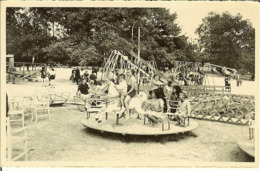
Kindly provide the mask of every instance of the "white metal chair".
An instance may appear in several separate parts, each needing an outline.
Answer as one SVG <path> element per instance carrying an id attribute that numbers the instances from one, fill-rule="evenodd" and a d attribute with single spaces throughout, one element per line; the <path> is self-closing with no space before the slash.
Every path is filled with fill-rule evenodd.
<path id="1" fill-rule="evenodd" d="M 37 90 L 36 93 L 36 97 L 34 101 L 34 112 L 32 117 L 32 121 L 35 117 L 35 122 L 39 121 L 38 120 L 38 118 L 45 117 L 47 116 L 49 119 L 50 121 L 50 117 L 49 102 L 49 97 L 48 90 L 46 91 L 41 91 Z"/>
<path id="2" fill-rule="evenodd" d="M 179 101 L 169 100 L 167 100 L 167 110 L 166 114 L 169 116 L 175 116 L 175 112 L 177 111 L 178 107 Z"/>
<path id="3" fill-rule="evenodd" d="M 179 105 L 179 101 L 169 100 L 167 102 L 167 113 L 165 113 L 169 116 L 173 116 L 175 117 L 177 110 L 178 112 Z M 190 117 L 189 115 L 185 115 L 184 117 L 183 115 L 184 122 L 184 126 L 186 126 L 186 118 L 187 120 L 187 124 L 189 127 L 189 121 Z"/>
<path id="4" fill-rule="evenodd" d="M 12 130 L 9 117 L 7 117 L 6 120 L 7 138 L 7 160 L 10 161 L 14 161 L 19 159 L 23 157 L 25 157 L 26 162 L 28 159 L 27 141 L 27 128 L 25 127 L 13 130 Z M 23 151 L 19 154 L 15 154 L 18 152 L 14 152 L 15 149 L 15 151 L 20 150 L 22 150 Z M 21 144 L 23 144 L 22 146 L 23 148 L 21 149 Z M 20 148 L 18 148 L 19 146 Z"/>
<path id="5" fill-rule="evenodd" d="M 27 116 L 33 117 L 32 116 L 34 112 L 34 98 L 31 96 L 26 96 L 24 97 L 23 98 L 23 106 L 24 114 L 25 118 Z"/>
<path id="6" fill-rule="evenodd" d="M 20 99 L 12 99 L 8 101 L 8 106 L 9 110 L 8 115 L 10 119 L 10 122 L 20 122 L 22 123 L 22 127 L 24 127 L 24 116 L 23 101 Z"/>
<path id="7" fill-rule="evenodd" d="M 91 118 L 90 117 L 90 114 L 93 113 L 94 113 L 98 114 L 102 109 L 106 107 L 106 100 L 97 98 L 92 98 L 88 100 L 85 107 L 86 107 L 87 111 L 87 119 Z M 107 119 L 107 114 L 106 117 Z"/>

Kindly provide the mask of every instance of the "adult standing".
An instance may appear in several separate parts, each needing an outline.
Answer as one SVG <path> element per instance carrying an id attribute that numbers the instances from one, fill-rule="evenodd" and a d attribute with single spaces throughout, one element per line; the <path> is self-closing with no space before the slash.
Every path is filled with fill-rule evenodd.
<path id="1" fill-rule="evenodd" d="M 238 72 L 236 75 L 237 87 L 241 86 L 240 85 L 240 76 Z"/>
<path id="2" fill-rule="evenodd" d="M 77 68 L 75 72 L 75 82 L 76 80 L 77 85 L 79 85 L 80 75 L 80 71 L 78 67 Z"/>
<path id="3" fill-rule="evenodd" d="M 85 71 L 85 72 L 82 77 L 84 78 L 82 79 L 85 79 L 88 83 L 89 79 L 89 75 L 88 71 Z"/>
<path id="4" fill-rule="evenodd" d="M 95 85 L 97 85 L 97 76 L 95 72 L 94 74 L 93 70 L 89 77 L 89 80 L 93 80 Z"/>
<path id="5" fill-rule="evenodd" d="M 71 74 L 70 80 L 74 82 L 75 80 L 74 81 L 76 70 L 74 67 Z"/>
<path id="6" fill-rule="evenodd" d="M 127 71 L 127 81 L 126 79 L 128 87 L 127 88 L 127 93 L 123 95 L 126 96 L 125 101 L 125 108 L 126 106 L 125 114 L 122 114 L 121 118 L 122 117 L 126 116 L 126 118 L 129 118 L 129 102 L 131 99 L 132 98 L 136 95 L 137 85 L 137 81 L 135 77 L 135 70 L 133 69 Z"/>
<path id="7" fill-rule="evenodd" d="M 99 67 L 97 66 L 95 67 L 93 67 L 92 72 L 93 73 L 97 74 L 96 75 L 96 77 L 99 70 Z"/>

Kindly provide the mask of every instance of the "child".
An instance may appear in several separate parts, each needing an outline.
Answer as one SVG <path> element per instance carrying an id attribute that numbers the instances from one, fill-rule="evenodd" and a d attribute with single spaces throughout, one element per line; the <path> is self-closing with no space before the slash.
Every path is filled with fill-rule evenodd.
<path id="1" fill-rule="evenodd" d="M 101 81 L 97 81 L 97 85 L 95 91 L 97 92 L 94 92 L 98 95 L 104 94 L 102 91 L 102 90 L 105 86 L 104 82 L 103 85 Z"/>
<path id="2" fill-rule="evenodd" d="M 96 88 L 95 81 L 93 80 L 89 80 L 89 93 L 94 94 L 95 94 L 96 90 Z"/>
<path id="3" fill-rule="evenodd" d="M 109 102 L 114 100 L 114 98 L 118 98 L 119 96 L 119 95 L 118 91 L 114 82 L 114 79 L 112 78 L 110 78 L 108 82 L 107 82 L 105 86 L 102 86 L 102 87 L 101 91 L 104 92 L 108 91 L 107 92 L 107 101 Z"/>
<path id="4" fill-rule="evenodd" d="M 225 79 L 225 89 L 230 89 L 230 76 L 226 76 Z"/>
<path id="5" fill-rule="evenodd" d="M 125 97 L 124 94 L 127 94 L 127 83 L 125 77 L 125 75 L 124 74 L 120 74 L 119 77 L 119 85 L 116 85 L 118 91 L 120 95 L 120 98 L 122 110 L 124 110 L 124 101 Z"/>
<path id="6" fill-rule="evenodd" d="M 54 80 L 56 76 L 56 72 L 55 74 L 54 68 L 51 68 L 50 72 L 49 73 L 49 86 L 51 86 L 54 81 Z"/>
<path id="7" fill-rule="evenodd" d="M 152 125 L 154 126 L 161 120 L 160 117 L 163 111 L 164 106 L 164 102 L 161 94 L 162 94 L 161 90 L 160 89 L 156 89 L 149 92 L 150 96 L 151 99 L 148 101 L 144 103 L 143 108 L 146 110 L 144 111 L 148 111 L 147 118 L 148 118 L 152 121 Z"/>
<path id="8" fill-rule="evenodd" d="M 180 125 L 181 126 L 185 126 L 184 123 L 184 119 L 182 119 L 186 116 L 190 116 L 190 104 L 187 98 L 187 95 L 186 94 L 182 92 L 182 94 L 181 92 L 179 96 L 180 100 L 179 105 L 177 109 L 176 116 L 177 123 L 176 126 Z"/>
<path id="9" fill-rule="evenodd" d="M 173 83 L 174 82 L 170 81 L 168 83 L 163 89 L 164 94 L 166 98 L 166 100 L 169 100 L 173 90 Z"/>
<path id="10" fill-rule="evenodd" d="M 39 72 L 41 72 L 42 84 L 41 83 L 42 87 L 45 81 L 46 75 L 47 77 L 47 72 L 45 67 L 42 67 L 41 71 Z"/>
<path id="11" fill-rule="evenodd" d="M 169 99 L 170 101 L 170 97 L 172 93 L 173 89 L 173 82 L 172 81 L 168 81 L 168 84 L 167 85 L 163 87 L 164 99 L 163 97 L 165 107 L 164 105 L 164 112 L 167 112 L 168 102 Z"/>
<path id="12" fill-rule="evenodd" d="M 137 82 L 135 76 L 135 70 L 133 69 L 127 71 L 127 93 L 123 95 L 126 96 L 124 101 L 125 107 L 126 108 L 125 113 L 120 116 L 120 118 L 125 117 L 125 115 L 127 120 L 129 117 L 129 103 L 131 99 L 132 98 L 136 95 L 137 91 L 136 92 L 137 88 Z"/>
<path id="13" fill-rule="evenodd" d="M 111 78 L 110 80 L 107 84 L 107 86 L 103 88 L 103 92 L 105 88 L 106 89 L 108 90 L 108 96 L 106 100 L 107 105 L 106 108 L 102 109 L 99 113 L 99 114 L 96 115 L 96 121 L 99 123 L 103 122 L 102 121 L 103 116 L 105 113 L 109 113 L 115 111 L 113 110 L 117 110 L 118 107 L 120 102 L 119 101 L 119 94 L 116 88 L 116 86 L 112 80 Z"/>

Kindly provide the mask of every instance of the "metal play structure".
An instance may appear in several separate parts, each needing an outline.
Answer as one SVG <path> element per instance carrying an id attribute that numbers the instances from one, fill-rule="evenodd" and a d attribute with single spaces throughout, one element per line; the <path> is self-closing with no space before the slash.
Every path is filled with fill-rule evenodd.
<path id="1" fill-rule="evenodd" d="M 131 51 L 128 53 L 132 56 L 129 57 L 117 50 L 113 50 L 110 54 L 108 58 L 104 60 L 103 68 L 102 79 L 106 77 L 110 74 L 113 73 L 114 76 L 119 73 L 124 73 L 125 75 L 127 69 L 136 69 L 136 77 L 141 79 L 140 83 L 151 83 L 152 79 L 155 74 L 161 77 L 164 74 L 157 69 L 157 65 L 155 61 L 146 61 L 139 57 L 135 52 Z M 185 74 L 189 73 L 193 73 L 193 78 L 197 78 L 203 75 L 203 82 L 201 85 L 215 87 L 214 80 L 212 74 L 216 74 L 220 77 L 230 76 L 234 78 L 237 73 L 237 69 L 229 68 L 222 66 L 216 65 L 208 63 L 194 62 L 177 61 L 173 61 L 174 66 L 171 72 L 175 73 L 176 77 L 175 80 L 178 84 L 182 85 L 185 78 Z M 192 83 L 197 86 L 201 86 L 198 84 L 195 84 L 195 81 Z M 213 82 L 213 85 L 210 85 L 210 82 Z M 140 71 L 140 78 L 138 75 Z"/>
<path id="2" fill-rule="evenodd" d="M 189 94 L 191 106 L 191 117 L 199 119 L 217 121 L 235 124 L 243 125 L 247 125 L 250 119 L 250 115 L 255 112 L 255 96 L 229 94 L 217 93 L 199 93 L 187 91 L 188 95 Z"/>
<path id="3" fill-rule="evenodd" d="M 162 73 L 158 71 L 156 64 L 154 61 L 152 61 L 148 62 L 139 57 L 139 61 L 138 63 L 138 58 L 136 54 L 132 51 L 130 52 L 131 56 L 131 58 L 122 54 L 120 51 L 114 50 L 113 50 L 110 55 L 106 60 L 103 68 L 102 79 L 106 77 L 111 73 L 116 74 L 116 71 L 120 72 L 118 73 L 123 73 L 125 74 L 128 69 L 134 69 L 138 72 L 136 72 L 136 77 L 139 71 L 143 80 L 145 80 L 145 82 L 150 82 L 155 74 L 159 75 L 160 77 L 162 74 Z"/>

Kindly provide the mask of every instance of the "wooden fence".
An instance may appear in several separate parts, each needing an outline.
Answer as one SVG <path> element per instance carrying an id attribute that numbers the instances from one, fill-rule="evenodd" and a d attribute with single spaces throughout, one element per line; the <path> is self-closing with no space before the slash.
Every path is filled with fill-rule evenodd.
<path id="1" fill-rule="evenodd" d="M 15 62 L 11 63 L 11 64 L 7 62 L 6 65 L 7 78 L 6 81 L 8 82 L 12 82 L 14 83 L 18 81 L 27 79 L 29 80 L 33 80 L 31 79 L 37 77 L 42 66 L 48 67 L 47 66 L 47 65 L 43 63 L 38 63 L 20 62 Z"/>

